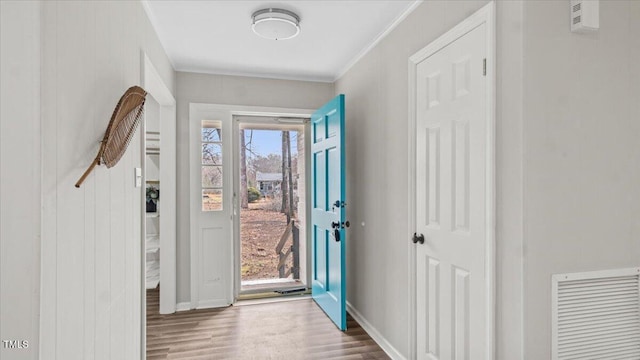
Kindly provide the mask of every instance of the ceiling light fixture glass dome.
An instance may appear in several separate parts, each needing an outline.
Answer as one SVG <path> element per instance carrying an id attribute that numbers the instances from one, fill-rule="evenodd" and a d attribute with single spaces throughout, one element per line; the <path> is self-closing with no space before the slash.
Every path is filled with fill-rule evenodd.
<path id="1" fill-rule="evenodd" d="M 267 39 L 280 40 L 290 39 L 298 35 L 300 31 L 299 20 L 300 22 L 298 15 L 288 10 L 272 8 L 255 11 L 252 16 L 252 29 L 257 35 Z"/>

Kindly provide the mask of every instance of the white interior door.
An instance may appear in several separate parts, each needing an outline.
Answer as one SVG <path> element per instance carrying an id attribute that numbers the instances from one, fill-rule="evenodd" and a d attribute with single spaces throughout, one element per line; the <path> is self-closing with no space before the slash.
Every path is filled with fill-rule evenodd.
<path id="1" fill-rule="evenodd" d="M 233 211 L 232 192 L 232 140 L 231 115 L 229 111 L 197 111 L 192 108 L 190 112 L 190 174 L 191 196 L 191 299 L 193 308 L 200 308 L 226 306 L 233 302 L 233 285 L 232 263 L 233 255 L 232 238 Z"/>
<path id="2" fill-rule="evenodd" d="M 416 285 L 416 346 L 418 359 L 487 359 L 487 329 L 488 319 L 487 308 L 486 231 L 487 179 L 487 91 L 485 69 L 487 24 L 483 23 L 472 30 L 461 34 L 454 40 L 419 63 L 416 70 L 416 226 L 417 230 L 416 259 L 417 280 Z"/>

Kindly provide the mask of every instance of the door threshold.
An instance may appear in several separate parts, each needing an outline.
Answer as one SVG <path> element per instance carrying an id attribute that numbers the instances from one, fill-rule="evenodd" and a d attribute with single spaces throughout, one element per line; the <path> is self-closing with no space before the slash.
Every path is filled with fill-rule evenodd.
<path id="1" fill-rule="evenodd" d="M 301 281 L 297 279 L 262 279 L 260 280 L 256 280 L 242 281 L 240 293 L 242 295 L 265 294 L 269 294 L 275 292 L 283 292 L 281 293 L 303 291 L 306 289 L 306 285 Z"/>
<path id="2" fill-rule="evenodd" d="M 283 294 L 272 292 L 266 293 L 246 294 L 242 294 L 238 297 L 238 301 L 233 306 L 257 305 L 255 304 L 275 303 L 280 302 L 302 300 L 311 299 L 311 293 L 310 289 L 306 289 L 304 292 L 300 292 L 291 294 Z"/>
<path id="3" fill-rule="evenodd" d="M 300 279 L 282 278 L 272 278 L 268 279 L 262 279 L 244 280 L 240 282 L 243 287 L 250 286 L 261 286 L 259 285 L 273 286 L 279 284 L 289 284 L 300 283 Z"/>
<path id="4" fill-rule="evenodd" d="M 296 296 L 303 295 L 311 293 L 311 289 L 301 284 L 299 287 L 283 288 L 259 289 L 252 291 L 242 291 L 239 295 L 237 300 L 242 300 L 264 298 L 274 298 L 286 296 Z"/>

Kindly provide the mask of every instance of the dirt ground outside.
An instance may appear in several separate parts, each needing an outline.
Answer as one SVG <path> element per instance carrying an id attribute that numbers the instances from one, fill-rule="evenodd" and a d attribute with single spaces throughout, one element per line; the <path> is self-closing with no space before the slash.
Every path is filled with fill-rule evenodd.
<path id="1" fill-rule="evenodd" d="M 248 209 L 241 209 L 241 259 L 242 263 L 241 272 L 241 280 L 274 279 L 279 278 L 277 266 L 279 258 L 275 251 L 277 245 L 286 227 L 286 215 L 278 211 L 280 202 L 277 200 L 262 199 L 250 204 Z M 287 262 L 292 262 L 292 258 L 290 255 Z"/>

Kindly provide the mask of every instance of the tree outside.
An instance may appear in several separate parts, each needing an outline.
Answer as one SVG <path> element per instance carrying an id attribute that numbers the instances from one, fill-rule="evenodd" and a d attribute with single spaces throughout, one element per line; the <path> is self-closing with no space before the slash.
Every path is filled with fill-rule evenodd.
<path id="1" fill-rule="evenodd" d="M 296 219 L 297 197 L 297 167 L 298 159 L 297 139 L 299 135 L 297 131 L 284 131 L 245 129 L 240 132 L 241 152 L 240 156 L 241 206 L 241 234 L 242 280 L 273 279 L 283 277 L 283 271 L 278 271 L 278 264 L 282 255 L 276 253 L 276 248 L 286 230 L 290 231 L 289 222 Z M 293 273 L 293 256 L 289 255 L 285 263 L 286 274 Z M 291 236 L 286 241 L 283 252 L 291 247 Z M 262 174 L 268 174 L 270 179 L 267 185 Z"/>

